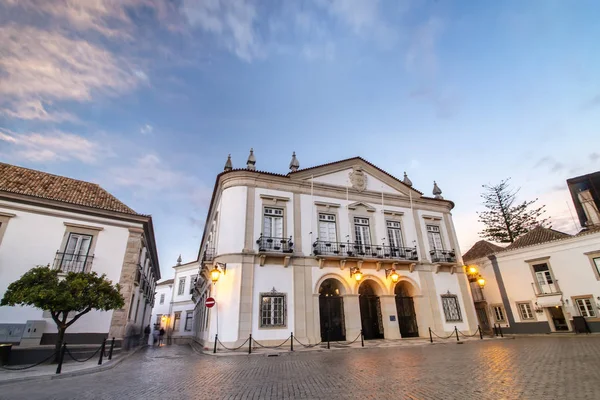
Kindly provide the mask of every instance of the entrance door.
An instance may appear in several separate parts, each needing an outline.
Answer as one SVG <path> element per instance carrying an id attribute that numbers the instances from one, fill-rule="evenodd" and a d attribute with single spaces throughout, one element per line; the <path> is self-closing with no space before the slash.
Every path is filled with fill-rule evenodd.
<path id="1" fill-rule="evenodd" d="M 346 341 L 345 331 L 343 297 L 340 296 L 341 284 L 334 279 L 326 279 L 321 285 L 319 292 L 319 304 L 321 339 L 324 342 L 328 340 L 333 341 Z"/>
<path id="2" fill-rule="evenodd" d="M 567 323 L 563 312 L 562 307 L 550 307 L 548 309 L 553 323 L 556 331 L 569 331 L 569 327 Z"/>
<path id="3" fill-rule="evenodd" d="M 395 297 L 397 312 L 400 333 L 403 338 L 408 337 L 417 337 L 419 336 L 415 310 L 414 307 L 414 303 L 411 291 L 408 283 L 404 282 L 401 282 L 396 285 L 395 292 Z"/>
<path id="4" fill-rule="evenodd" d="M 476 303 L 475 306 L 479 325 L 483 333 L 491 333 L 491 328 L 489 322 L 489 320 L 486 309 L 486 303 Z"/>
<path id="5" fill-rule="evenodd" d="M 381 312 L 381 307 L 379 297 L 376 295 L 371 283 L 367 281 L 362 283 L 359 289 L 359 300 L 361 317 L 361 321 L 364 338 L 365 340 L 376 339 L 381 339 L 384 337 L 383 332 L 383 328 Z"/>

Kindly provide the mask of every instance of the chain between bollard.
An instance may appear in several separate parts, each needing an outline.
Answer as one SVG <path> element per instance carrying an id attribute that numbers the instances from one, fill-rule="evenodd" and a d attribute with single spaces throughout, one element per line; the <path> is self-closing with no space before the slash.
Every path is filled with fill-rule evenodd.
<path id="1" fill-rule="evenodd" d="M 290 351 L 294 351 L 293 345 L 294 337 L 293 332 L 291 332 L 290 339 L 291 339 L 290 342 Z"/>
<path id="2" fill-rule="evenodd" d="M 57 353 L 55 352 L 51 354 L 51 355 L 39 362 L 25 367 L 17 367 L 13 368 L 7 367 L 0 365 L 0 369 L 3 369 L 9 371 L 17 371 L 26 370 L 40 365 L 46 362 L 56 355 Z"/>

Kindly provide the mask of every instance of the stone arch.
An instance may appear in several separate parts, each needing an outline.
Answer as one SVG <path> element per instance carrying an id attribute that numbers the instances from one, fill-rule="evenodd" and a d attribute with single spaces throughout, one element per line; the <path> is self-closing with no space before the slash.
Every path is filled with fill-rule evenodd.
<path id="1" fill-rule="evenodd" d="M 339 282 L 343 291 L 340 295 L 348 294 L 352 293 L 351 289 L 346 281 L 343 277 L 338 274 L 333 273 L 329 273 L 320 277 L 315 286 L 313 293 L 318 295 L 321 285 L 328 279 L 334 279 Z"/>
<path id="2" fill-rule="evenodd" d="M 390 290 L 390 294 L 395 296 L 396 292 L 396 288 L 401 284 L 406 285 L 410 285 L 410 296 L 412 297 L 419 296 L 421 295 L 421 291 L 419 285 L 412 279 L 406 276 L 400 276 L 399 280 L 393 285 L 391 285 Z"/>
<path id="3" fill-rule="evenodd" d="M 360 285 L 368 281 L 372 286 L 374 290 L 376 295 L 379 296 L 385 295 L 386 291 L 386 286 L 379 277 L 372 275 L 364 275 L 362 281 L 355 283 L 353 294 L 359 294 Z"/>

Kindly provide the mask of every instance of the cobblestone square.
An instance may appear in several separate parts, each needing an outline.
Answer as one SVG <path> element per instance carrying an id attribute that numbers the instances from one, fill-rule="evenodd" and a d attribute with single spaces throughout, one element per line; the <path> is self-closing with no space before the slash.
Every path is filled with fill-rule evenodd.
<path id="1" fill-rule="evenodd" d="M 473 342 L 390 348 L 372 348 L 287 354 L 271 357 L 265 355 L 214 357 L 195 353 L 189 346 L 172 346 L 142 350 L 111 370 L 89 375 L 39 382 L 26 382 L 0 386 L 0 398 L 7 399 L 491 399 L 600 399 L 600 337 L 542 337 L 508 340 Z"/>

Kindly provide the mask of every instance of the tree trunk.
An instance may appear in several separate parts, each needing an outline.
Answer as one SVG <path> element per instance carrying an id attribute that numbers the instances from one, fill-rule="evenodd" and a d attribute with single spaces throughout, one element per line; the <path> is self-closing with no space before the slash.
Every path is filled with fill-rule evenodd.
<path id="1" fill-rule="evenodd" d="M 64 341 L 65 331 L 66 331 L 66 327 L 57 326 L 58 330 L 58 336 L 57 340 L 55 344 L 55 354 L 54 363 L 58 363 L 60 356 L 61 348 Z"/>

